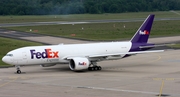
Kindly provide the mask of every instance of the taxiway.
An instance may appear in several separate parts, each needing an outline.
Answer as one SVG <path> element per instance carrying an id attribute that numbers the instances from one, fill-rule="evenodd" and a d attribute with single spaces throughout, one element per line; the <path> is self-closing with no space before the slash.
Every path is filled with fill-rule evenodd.
<path id="1" fill-rule="evenodd" d="M 101 20 L 89 20 L 75 21 L 71 22 L 73 21 L 60 21 L 44 22 L 33 22 L 17 23 L 0 23 L 0 27 L 8 27 L 23 26 L 31 26 L 46 25 L 55 25 L 59 24 L 57 25 L 62 24 L 79 24 L 94 23 L 106 23 L 121 22 L 131 22 L 144 21 L 144 18 L 138 18 L 134 19 L 117 19 Z M 180 18 L 156 18 L 155 21 L 159 21 L 170 20 L 180 20 Z"/>
<path id="2" fill-rule="evenodd" d="M 156 97 L 159 93 L 162 81 L 164 79 L 164 86 L 162 94 L 172 97 L 179 97 L 180 95 L 179 91 L 180 83 L 180 64 L 179 66 L 180 61 L 179 56 L 180 50 L 168 50 L 162 53 L 141 54 L 130 57 L 125 59 L 113 61 L 109 61 L 99 62 L 98 64 L 103 67 L 101 71 L 92 71 L 74 72 L 69 69 L 68 65 L 58 65 L 53 67 L 43 68 L 39 66 L 22 67 L 21 69 L 23 73 L 21 74 L 15 74 L 15 68 L 8 68 L 0 69 L 0 97 L 7 97 L 11 96 L 16 97 L 60 97 L 105 97 Z"/>

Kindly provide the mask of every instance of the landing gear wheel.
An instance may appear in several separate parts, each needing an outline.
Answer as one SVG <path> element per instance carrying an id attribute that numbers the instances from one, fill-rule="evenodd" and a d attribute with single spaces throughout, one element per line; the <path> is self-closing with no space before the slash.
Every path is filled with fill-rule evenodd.
<path id="1" fill-rule="evenodd" d="M 20 66 L 15 66 L 17 71 L 16 73 L 19 74 L 21 74 Z"/>
<path id="2" fill-rule="evenodd" d="M 91 71 L 91 67 L 89 67 L 88 70 Z"/>
<path id="3" fill-rule="evenodd" d="M 102 69 L 101 66 L 97 66 L 97 63 L 95 62 L 91 62 L 91 64 L 89 66 L 88 70 L 91 71 L 97 71 Z"/>
<path id="4" fill-rule="evenodd" d="M 89 71 L 93 71 L 94 69 L 94 67 L 89 67 L 88 69 Z"/>
<path id="5" fill-rule="evenodd" d="M 98 70 L 98 66 L 94 67 L 94 70 L 97 71 Z"/>
<path id="6" fill-rule="evenodd" d="M 89 67 L 88 70 L 91 71 L 95 71 L 103 69 L 100 67 L 102 66 L 97 66 L 93 67 Z"/>
<path id="7" fill-rule="evenodd" d="M 21 74 L 21 70 L 17 70 L 17 74 Z"/>
<path id="8" fill-rule="evenodd" d="M 93 70 L 94 72 L 94 67 L 90 67 L 92 72 Z"/>
<path id="9" fill-rule="evenodd" d="M 98 70 L 102 70 L 101 66 L 98 66 Z"/>

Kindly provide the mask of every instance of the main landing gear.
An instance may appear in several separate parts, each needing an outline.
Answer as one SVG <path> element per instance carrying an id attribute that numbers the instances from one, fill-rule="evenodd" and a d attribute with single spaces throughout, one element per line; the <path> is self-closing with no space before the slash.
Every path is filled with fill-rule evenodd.
<path id="1" fill-rule="evenodd" d="M 100 67 L 102 66 L 96 66 L 92 67 L 89 67 L 88 70 L 91 71 L 95 71 L 103 69 Z"/>
<path id="2" fill-rule="evenodd" d="M 16 73 L 19 74 L 21 74 L 20 66 L 15 66 L 17 71 Z"/>
<path id="3" fill-rule="evenodd" d="M 91 64 L 89 68 L 88 69 L 89 71 L 93 71 L 102 70 L 101 66 L 97 66 L 97 63 L 95 62 L 91 62 Z M 92 66 L 91 67 L 91 65 L 92 65 Z"/>

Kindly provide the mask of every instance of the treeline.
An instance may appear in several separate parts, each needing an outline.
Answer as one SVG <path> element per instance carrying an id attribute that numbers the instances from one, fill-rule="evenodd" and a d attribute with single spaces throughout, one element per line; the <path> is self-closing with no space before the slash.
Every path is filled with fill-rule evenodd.
<path id="1" fill-rule="evenodd" d="M 158 11 L 178 10 L 180 10 L 180 0 L 0 0 L 0 15 L 38 15 L 57 14 L 79 14 L 88 13 L 92 14 L 111 13 L 116 13 L 131 12 Z"/>

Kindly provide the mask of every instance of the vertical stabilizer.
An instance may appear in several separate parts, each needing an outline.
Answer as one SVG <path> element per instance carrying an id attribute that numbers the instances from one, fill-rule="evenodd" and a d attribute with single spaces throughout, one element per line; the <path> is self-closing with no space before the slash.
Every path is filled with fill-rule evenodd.
<path id="1" fill-rule="evenodd" d="M 154 18 L 155 15 L 151 14 L 153 15 L 149 15 L 140 27 L 132 38 L 131 41 L 133 43 L 147 43 L 150 33 Z"/>

